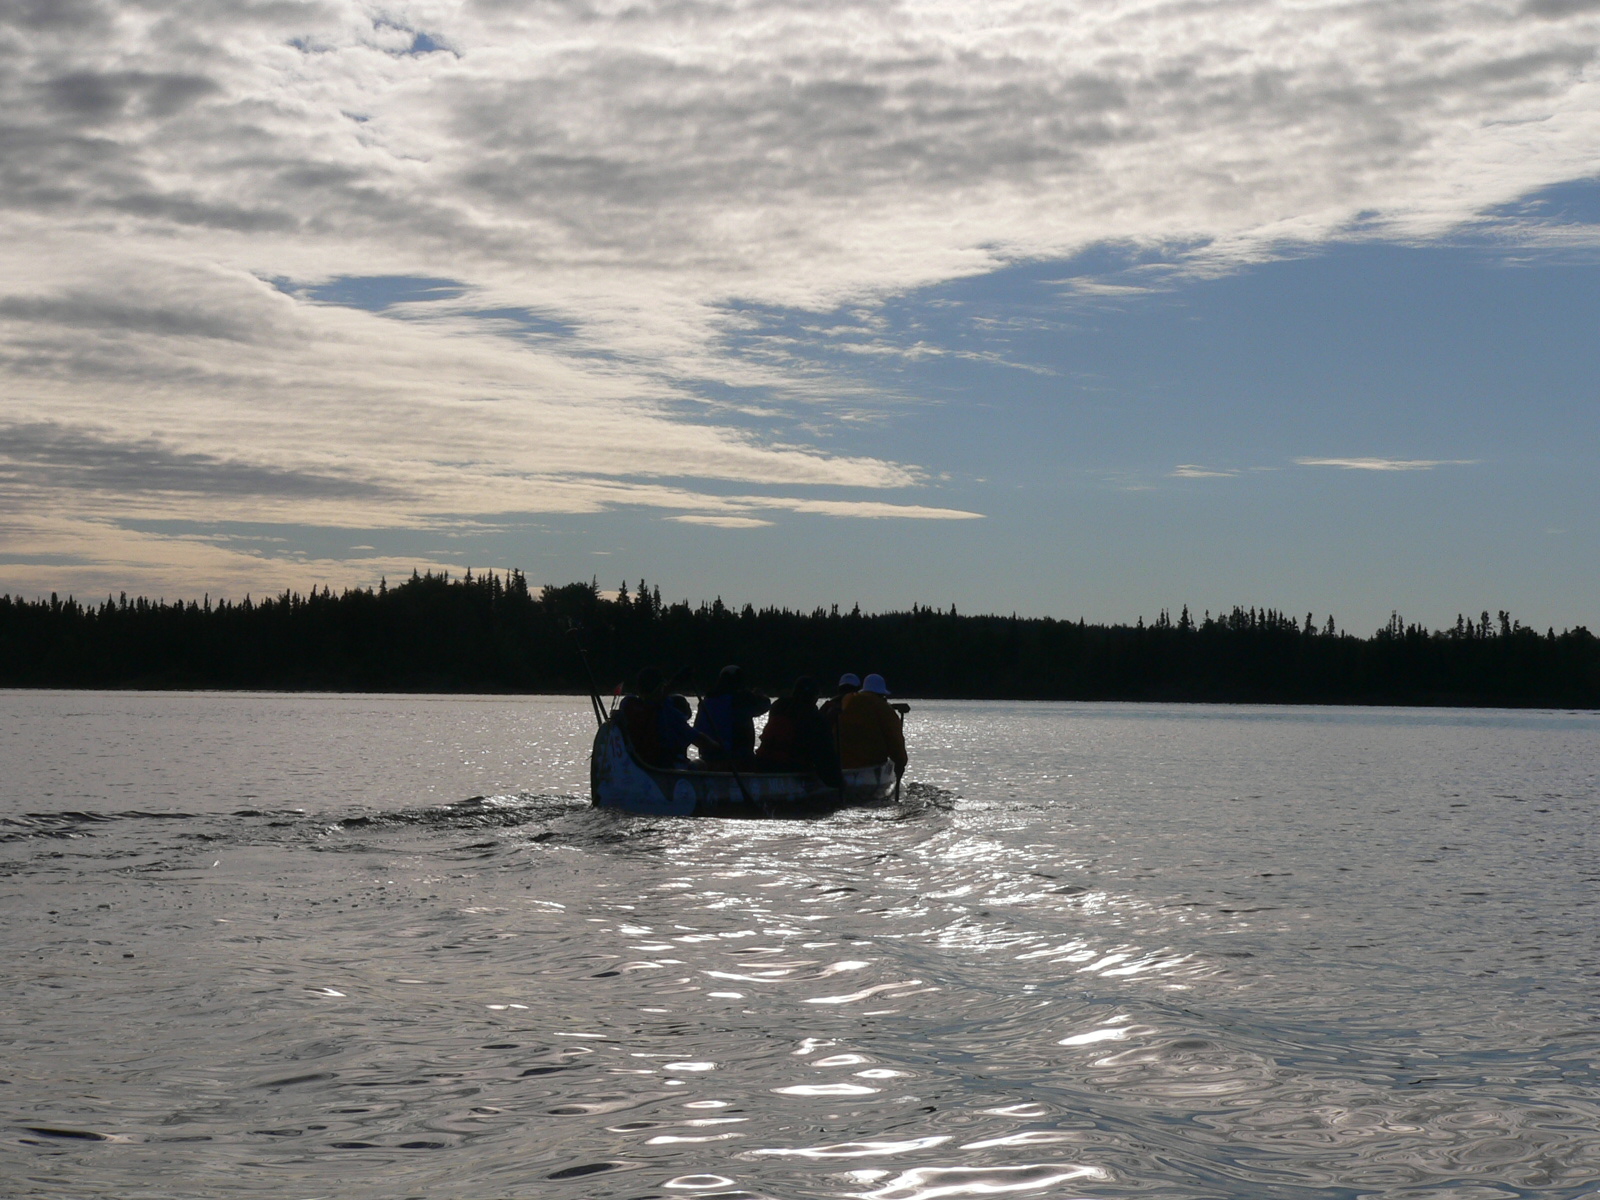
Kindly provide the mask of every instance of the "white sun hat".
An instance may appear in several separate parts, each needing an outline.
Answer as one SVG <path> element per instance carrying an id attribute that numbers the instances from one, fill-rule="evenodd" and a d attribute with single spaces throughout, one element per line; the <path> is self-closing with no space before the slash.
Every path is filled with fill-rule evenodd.
<path id="1" fill-rule="evenodd" d="M 884 677 L 876 673 L 868 675 L 862 685 L 862 691 L 885 696 L 890 695 Z"/>

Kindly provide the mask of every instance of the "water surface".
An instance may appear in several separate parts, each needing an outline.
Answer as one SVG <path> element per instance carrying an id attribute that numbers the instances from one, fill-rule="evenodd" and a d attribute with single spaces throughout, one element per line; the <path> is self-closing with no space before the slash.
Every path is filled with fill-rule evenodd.
<path id="1" fill-rule="evenodd" d="M 0 1179 L 14 1196 L 841 1197 L 892 1200 L 980 1197 L 1576 1197 L 1600 1194 L 1599 716 L 1564 713 L 919 702 L 907 723 L 913 758 L 905 801 L 806 824 L 626 817 L 592 810 L 584 794 L 592 720 L 584 699 L 0 692 Z"/>

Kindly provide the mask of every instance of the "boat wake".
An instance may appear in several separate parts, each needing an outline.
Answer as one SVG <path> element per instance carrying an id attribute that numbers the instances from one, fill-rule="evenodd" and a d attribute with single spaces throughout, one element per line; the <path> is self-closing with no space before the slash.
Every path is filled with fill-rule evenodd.
<path id="1" fill-rule="evenodd" d="M 341 818 L 336 823 L 340 829 L 349 830 L 408 827 L 446 830 L 511 828 L 564 816 L 588 807 L 587 798 L 577 796 L 521 794 L 501 797 L 476 796 L 443 805 L 386 811 L 374 811 Z"/>

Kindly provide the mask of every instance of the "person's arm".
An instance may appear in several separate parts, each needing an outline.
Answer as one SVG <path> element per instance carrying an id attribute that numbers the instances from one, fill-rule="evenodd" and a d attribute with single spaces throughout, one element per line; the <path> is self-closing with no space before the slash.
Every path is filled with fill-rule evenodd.
<path id="1" fill-rule="evenodd" d="M 711 712 L 709 698 L 700 704 L 694 723 L 690 730 L 692 743 L 704 753 L 716 754 L 723 750 L 723 745 L 714 735 L 715 722 Z"/>

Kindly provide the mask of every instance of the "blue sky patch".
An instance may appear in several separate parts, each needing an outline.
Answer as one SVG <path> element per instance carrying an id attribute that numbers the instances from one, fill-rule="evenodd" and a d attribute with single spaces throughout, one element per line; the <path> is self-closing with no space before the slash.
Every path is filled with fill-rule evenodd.
<path id="1" fill-rule="evenodd" d="M 388 52 L 397 56 L 408 56 L 417 57 L 436 52 L 457 53 L 454 48 L 435 36 L 403 23 L 386 18 L 379 18 L 372 23 L 375 30 L 389 29 L 413 35 L 410 45 L 402 50 L 393 50 Z"/>
<path id="2" fill-rule="evenodd" d="M 1510 204 L 1490 211 L 1492 217 L 1513 218 L 1528 222 L 1551 225 L 1600 225 L 1600 177 L 1568 181 L 1536 191 Z"/>
<path id="3" fill-rule="evenodd" d="M 451 279 L 431 277 L 387 276 L 345 276 L 312 286 L 296 286 L 284 281 L 274 281 L 276 287 L 290 294 L 319 303 L 356 308 L 373 312 L 382 312 L 397 305 L 455 299 L 467 292 L 467 285 Z"/>

